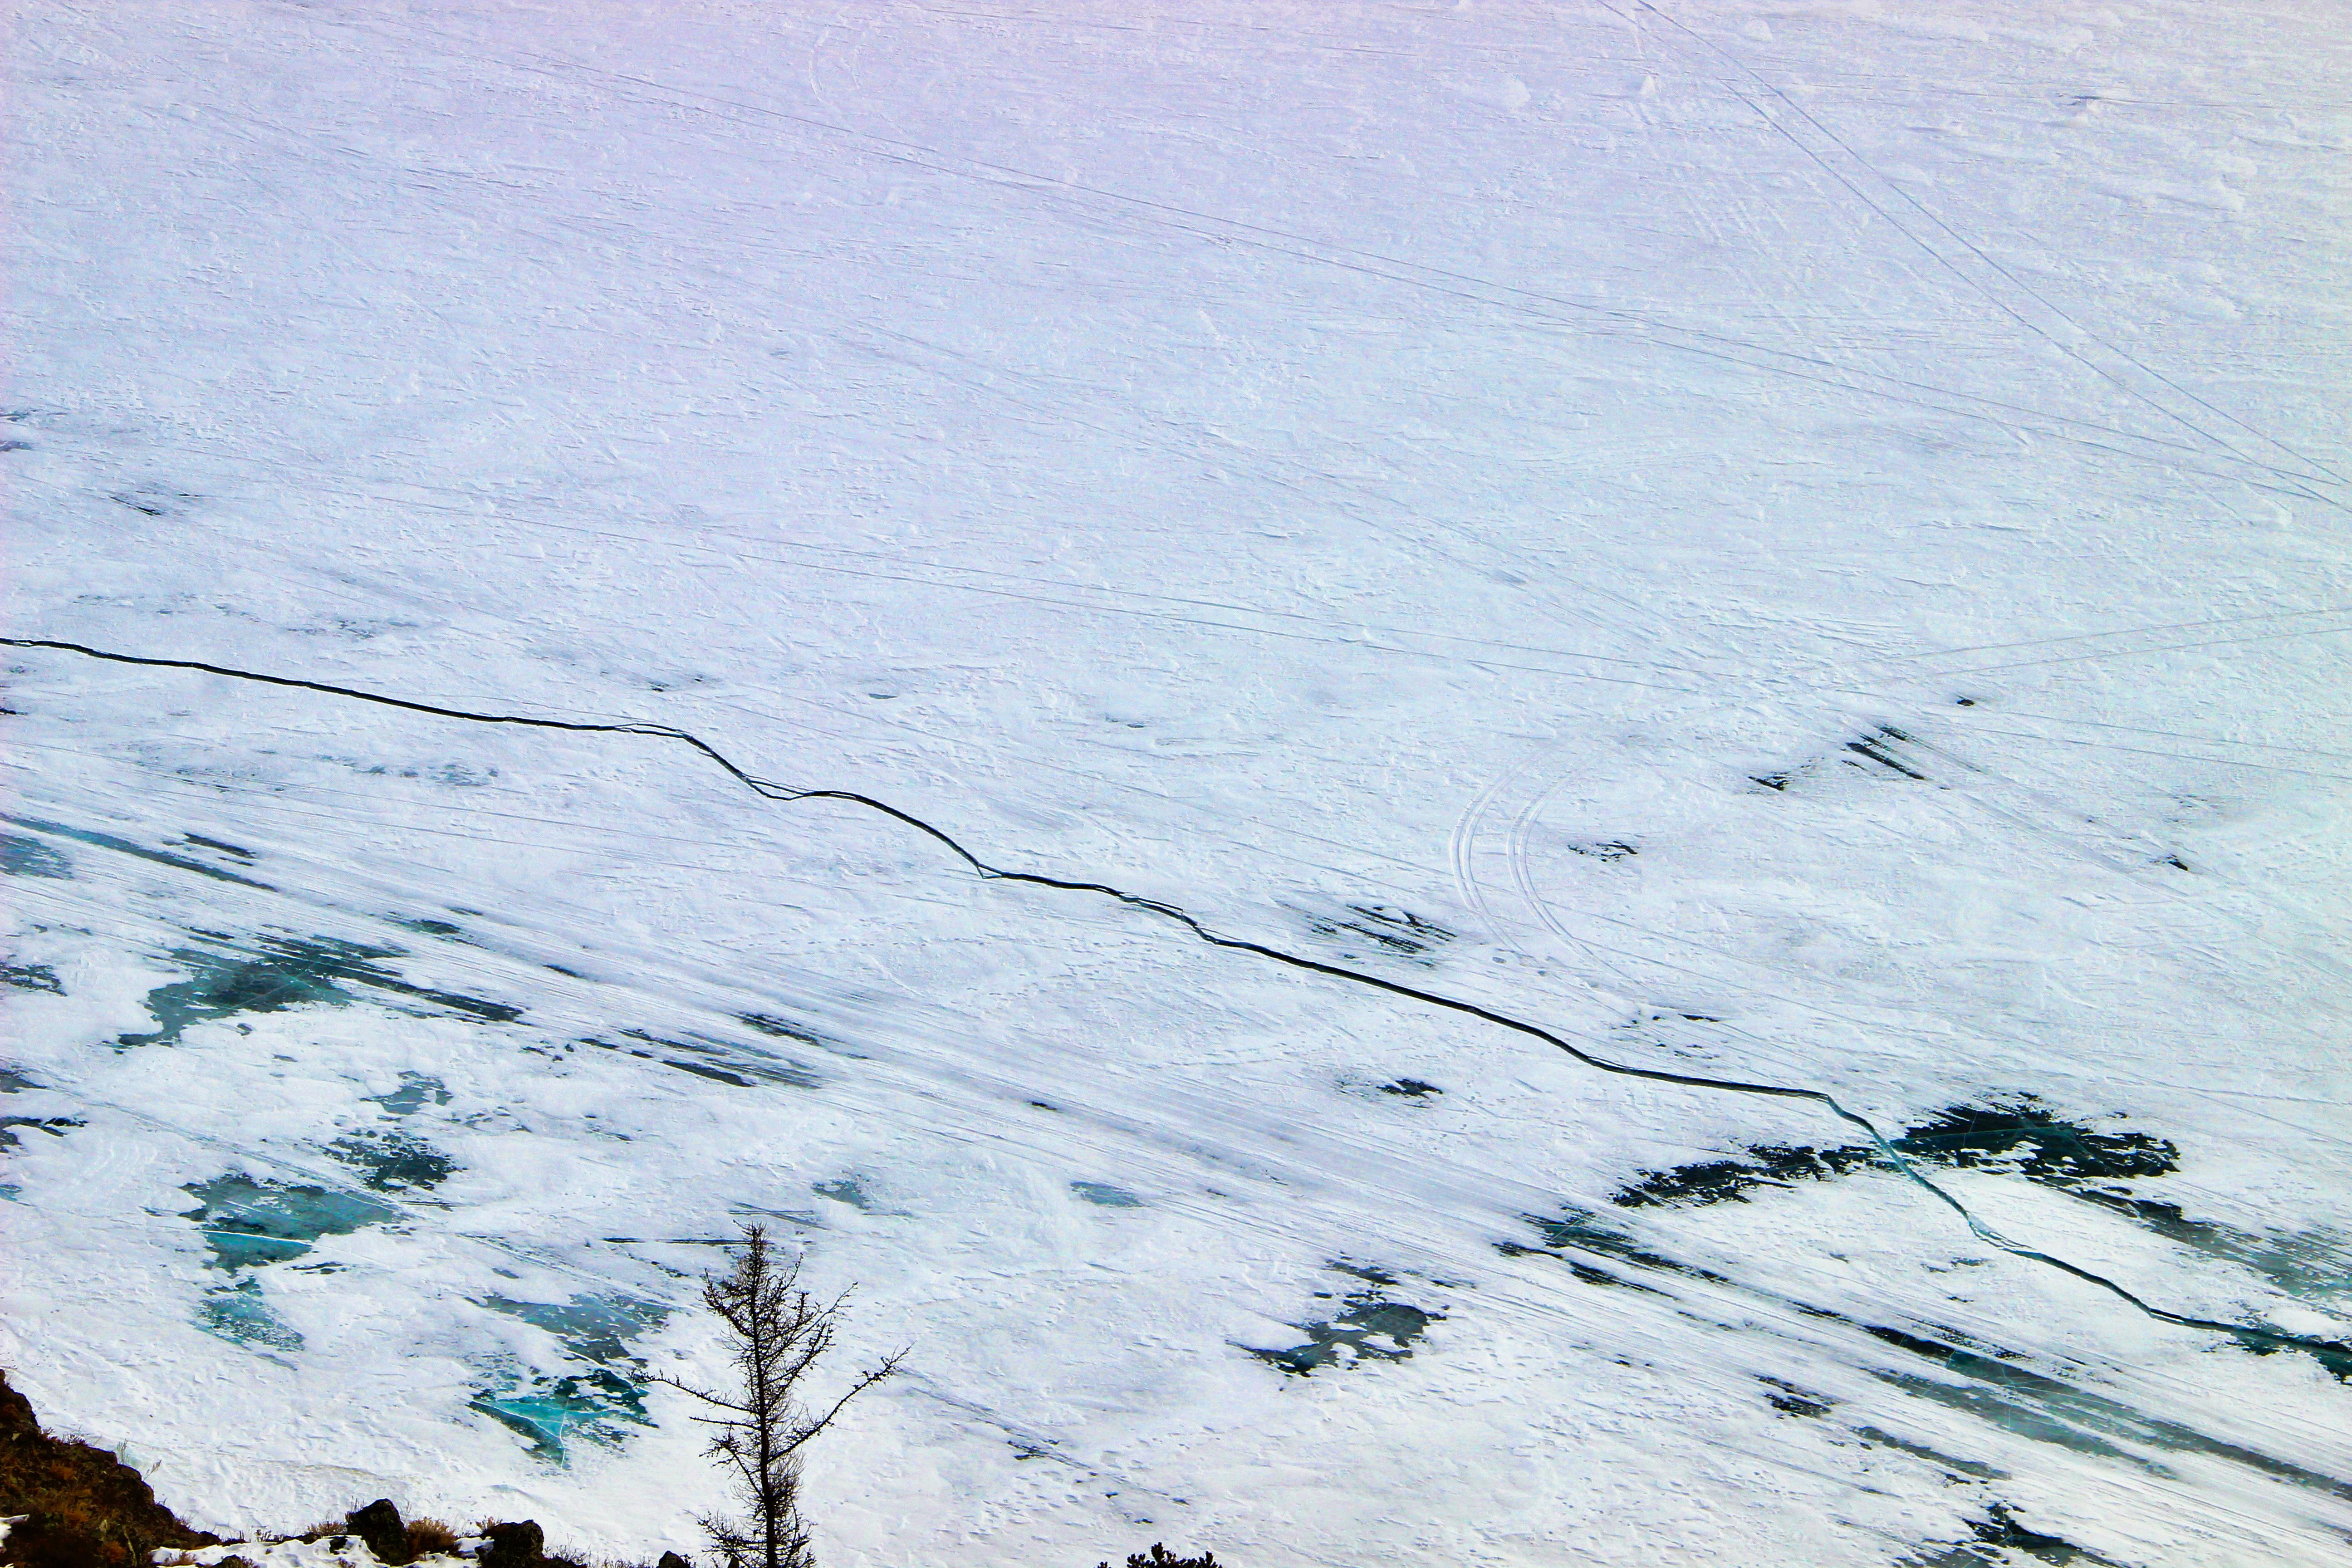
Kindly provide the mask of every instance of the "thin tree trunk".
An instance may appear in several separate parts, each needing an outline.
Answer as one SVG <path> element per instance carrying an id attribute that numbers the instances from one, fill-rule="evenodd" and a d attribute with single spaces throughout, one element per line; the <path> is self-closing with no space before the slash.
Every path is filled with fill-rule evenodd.
<path id="1" fill-rule="evenodd" d="M 727 1275 L 705 1277 L 704 1302 L 725 1322 L 738 1342 L 733 1360 L 741 1379 L 738 1394 L 730 1399 L 664 1375 L 654 1379 L 684 1391 L 719 1413 L 701 1419 L 717 1429 L 708 1452 L 733 1468 L 740 1501 L 752 1515 L 744 1524 L 714 1515 L 702 1521 L 727 1568 L 814 1568 L 798 1505 L 798 1448 L 828 1427 L 850 1400 L 896 1372 L 905 1352 L 887 1356 L 821 1415 L 811 1415 L 795 1399 L 799 1380 L 831 1346 L 842 1301 L 819 1304 L 797 1287 L 797 1263 L 774 1266 L 763 1227 L 745 1228 L 745 1244 Z"/>

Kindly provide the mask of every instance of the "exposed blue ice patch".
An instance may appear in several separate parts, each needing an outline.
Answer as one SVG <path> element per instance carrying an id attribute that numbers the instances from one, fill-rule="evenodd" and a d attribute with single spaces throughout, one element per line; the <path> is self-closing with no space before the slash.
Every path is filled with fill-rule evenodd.
<path id="1" fill-rule="evenodd" d="M 530 1302 L 491 1294 L 479 1304 L 538 1327 L 554 1336 L 569 1353 L 603 1366 L 631 1363 L 629 1346 L 638 1337 L 661 1326 L 671 1310 L 662 1303 L 624 1295 L 590 1295 L 574 1297 L 563 1303 Z"/>
<path id="2" fill-rule="evenodd" d="M 47 1132 L 61 1138 L 68 1130 L 86 1125 L 80 1119 L 67 1117 L 39 1118 L 17 1116 L 0 1116 L 0 1151 L 19 1147 L 19 1142 L 14 1130 L 20 1127 L 28 1128 Z"/>
<path id="3" fill-rule="evenodd" d="M 199 834 L 189 833 L 184 836 L 183 842 L 190 846 L 214 851 L 232 857 L 248 865 L 257 858 L 253 850 Z"/>
<path id="4" fill-rule="evenodd" d="M 1934 1555 L 1908 1555 L 1899 1560 L 1895 1568 L 1998 1568 L 2027 1559 L 2056 1568 L 2123 1568 L 2115 1560 L 2072 1543 L 2058 1536 L 2027 1528 L 2002 1502 L 1990 1503 L 1986 1519 L 1965 1521 L 1974 1539 L 1939 1550 L 1935 1542 L 1920 1549 Z"/>
<path id="5" fill-rule="evenodd" d="M 1562 1259 L 1586 1283 L 1649 1291 L 1656 1289 L 1575 1260 L 1570 1249 L 1594 1254 L 1629 1267 L 1738 1289 L 1792 1307 L 1819 1321 L 1846 1323 L 1874 1340 L 1926 1361 L 1937 1371 L 1873 1366 L 1871 1376 L 1927 1404 L 1957 1411 L 2013 1435 L 2120 1462 L 2165 1478 L 2175 1473 L 2144 1451 L 2150 1448 L 2222 1458 L 2265 1475 L 2341 1498 L 2352 1498 L 2352 1484 L 2235 1443 L 2216 1439 L 2179 1422 L 2147 1415 L 2118 1401 L 2026 1367 L 2019 1352 L 1988 1346 L 1981 1351 L 1854 1318 L 1831 1309 L 1739 1285 L 1721 1274 L 1663 1257 L 1609 1226 L 1589 1210 L 1566 1206 L 1559 1219 L 1523 1215 L 1544 1235 L 1544 1249 L 1497 1243 L 1506 1257 L 1545 1251 Z M 2332 1352 L 2320 1352 L 2321 1363 L 2341 1379 L 2352 1367 L 2339 1368 Z M 2258 1353 L 2274 1353 L 2275 1345 L 2247 1344 Z M 1961 1340 L 1955 1330 L 1937 1331 Z"/>
<path id="6" fill-rule="evenodd" d="M 629 1352 L 633 1341 L 665 1321 L 670 1309 L 659 1303 L 623 1295 L 581 1295 L 562 1303 L 530 1302 L 492 1294 L 478 1304 L 541 1329 L 556 1339 L 567 1358 L 590 1363 L 578 1372 L 555 1376 L 501 1361 L 468 1406 L 497 1420 L 530 1441 L 535 1453 L 552 1463 L 564 1463 L 567 1441 L 584 1440 L 610 1446 L 624 1440 L 631 1427 L 654 1425 L 643 1407 L 642 1363 Z"/>
<path id="7" fill-rule="evenodd" d="M 394 919 L 393 924 L 417 933 L 452 939 L 463 937 L 463 928 L 452 922 L 427 917 Z"/>
<path id="8" fill-rule="evenodd" d="M 2125 1189 L 2076 1189 L 2074 1195 L 2130 1217 L 2163 1237 L 2212 1258 L 2245 1267 L 2291 1296 L 2324 1308 L 2335 1308 L 2352 1299 L 2352 1239 L 2326 1230 L 2256 1233 L 2189 1215 L 2178 1203 L 2137 1196 Z"/>
<path id="9" fill-rule="evenodd" d="M 1124 1189 L 1104 1183 L 1080 1180 L 1069 1183 L 1071 1190 L 1087 1202 L 1107 1207 L 1137 1208 L 1144 1206 L 1143 1200 Z"/>
<path id="10" fill-rule="evenodd" d="M 37 963 L 21 965 L 0 961 L 0 984 L 13 989 L 40 992 L 60 995 L 64 994 L 63 986 L 49 965 Z"/>
<path id="11" fill-rule="evenodd" d="M 654 1425 L 644 1410 L 642 1390 L 621 1376 L 601 1368 L 552 1379 L 509 1366 L 468 1401 L 468 1407 L 499 1421 L 528 1440 L 536 1455 L 554 1464 L 565 1463 L 567 1441 L 584 1440 L 614 1447 L 626 1437 L 629 1427 Z"/>
<path id="12" fill-rule="evenodd" d="M 320 1237 L 352 1233 L 367 1226 L 389 1223 L 400 1216 L 397 1208 L 362 1194 L 254 1180 L 244 1173 L 229 1173 L 203 1184 L 189 1184 L 185 1189 L 199 1198 L 201 1206 L 184 1215 L 200 1226 L 215 1257 L 210 1266 L 234 1271 L 303 1257 Z"/>
<path id="13" fill-rule="evenodd" d="M 419 1140 L 394 1131 L 371 1130 L 336 1140 L 328 1146 L 328 1152 L 339 1161 L 362 1173 L 362 1185 L 378 1192 L 425 1191 L 438 1184 L 459 1168 L 450 1157 Z"/>
<path id="14" fill-rule="evenodd" d="M 258 1281 L 249 1276 L 235 1285 L 224 1285 L 208 1291 L 198 1305 L 198 1322 L 205 1330 L 236 1343 L 290 1352 L 301 1351 L 305 1343 L 302 1334 L 276 1315 L 263 1299 Z"/>
<path id="15" fill-rule="evenodd" d="M 181 948 L 171 955 L 194 972 L 191 978 L 154 988 L 144 1000 L 157 1027 L 147 1034 L 118 1037 L 118 1047 L 176 1044 L 189 1026 L 249 1013 L 270 1013 L 307 1005 L 343 1005 L 352 998 L 326 973 L 297 957 L 267 958 Z"/>
<path id="16" fill-rule="evenodd" d="M 1949 1106 L 1891 1140 L 1892 1149 L 1915 1162 L 2019 1176 L 2112 1211 L 2182 1247 L 2243 1267 L 2291 1296 L 2327 1308 L 2352 1297 L 2352 1245 L 2327 1230 L 2260 1234 L 2193 1215 L 2178 1202 L 2147 1195 L 2142 1185 L 2178 1173 L 2179 1150 L 2171 1140 L 2127 1129 L 2100 1128 L 2057 1115 L 2028 1093 L 1990 1104 Z M 1756 1144 L 1740 1156 L 1696 1162 L 1643 1174 L 1612 1196 L 1620 1207 L 1699 1206 L 1727 1201 L 1748 1202 L 1750 1192 L 1789 1188 L 1802 1181 L 1826 1181 L 1884 1163 L 1876 1147 Z M 2339 1377 L 2352 1370 L 2345 1359 L 2316 1352 Z"/>
<path id="17" fill-rule="evenodd" d="M 369 947 L 327 938 L 306 939 L 264 936 L 248 950 L 231 946 L 175 949 L 171 956 L 191 972 L 190 978 L 151 990 L 145 1003 L 158 1027 L 147 1034 L 120 1036 L 118 1047 L 175 1044 L 190 1026 L 246 1014 L 271 1013 L 305 1005 L 344 1005 L 356 998 L 346 984 L 362 984 L 456 1011 L 486 1022 L 510 1022 L 521 1016 L 520 1008 L 415 985 L 374 961 L 402 955 L 399 950 Z"/>
<path id="18" fill-rule="evenodd" d="M 850 1176 L 813 1184 L 812 1191 L 818 1195 L 845 1204 L 863 1212 L 876 1212 L 872 1196 L 864 1189 L 860 1177 Z"/>
<path id="19" fill-rule="evenodd" d="M 2101 1394 L 2078 1387 L 2011 1362 L 1881 1325 L 1864 1324 L 1872 1338 L 1916 1355 L 1965 1382 L 1954 1382 L 1875 1367 L 1871 1374 L 1919 1397 L 1965 1411 L 2004 1430 L 2086 1452 L 2123 1458 L 2153 1474 L 2173 1473 L 2138 1451 L 2147 1447 L 2225 1459 L 2263 1473 L 2340 1498 L 2352 1499 L 2352 1483 L 2142 1412 Z M 2129 1447 L 2105 1441 L 2112 1436 Z"/>
<path id="20" fill-rule="evenodd" d="M 74 828 L 47 821 L 10 816 L 4 819 L 20 826 L 64 837 L 215 879 L 272 891 L 271 885 L 177 854 L 147 847 L 117 837 L 94 830 Z M 59 871 L 32 871 L 33 875 L 70 876 L 70 868 Z M 56 856 L 62 865 L 64 857 Z"/>
<path id="21" fill-rule="evenodd" d="M 412 1071 L 403 1071 L 400 1075 L 400 1086 L 383 1095 L 366 1097 L 370 1102 L 381 1105 L 389 1115 L 404 1117 L 415 1114 L 429 1101 L 437 1106 L 450 1104 L 452 1096 L 442 1080 L 435 1077 Z"/>
<path id="22" fill-rule="evenodd" d="M 70 860 L 61 852 L 37 839 L 11 834 L 0 834 L 0 874 L 69 879 L 74 875 Z"/>
<path id="23" fill-rule="evenodd" d="M 1398 1283 L 1394 1276 L 1379 1269 L 1337 1261 L 1328 1267 L 1364 1281 L 1363 1287 L 1347 1295 L 1342 1310 L 1328 1320 L 1292 1325 L 1307 1337 L 1304 1343 L 1280 1349 L 1251 1348 L 1251 1354 L 1287 1373 L 1303 1376 L 1327 1365 L 1351 1365 L 1361 1360 L 1398 1361 L 1409 1358 L 1429 1323 L 1444 1320 L 1445 1314 L 1388 1299 L 1384 1289 Z M 1318 1292 L 1318 1297 L 1330 1300 L 1331 1292 Z"/>
<path id="24" fill-rule="evenodd" d="M 755 1047 L 716 1041 L 688 1034 L 683 1040 L 660 1037 L 633 1028 L 621 1031 L 624 1037 L 637 1045 L 615 1047 L 599 1039 L 585 1042 L 662 1061 L 665 1065 L 738 1087 L 751 1087 L 754 1082 L 767 1082 L 804 1089 L 818 1088 L 824 1081 L 812 1067 Z M 658 1054 L 663 1051 L 685 1053 L 687 1058 Z M 638 1049 L 639 1046 L 657 1048 L 653 1052 Z"/>

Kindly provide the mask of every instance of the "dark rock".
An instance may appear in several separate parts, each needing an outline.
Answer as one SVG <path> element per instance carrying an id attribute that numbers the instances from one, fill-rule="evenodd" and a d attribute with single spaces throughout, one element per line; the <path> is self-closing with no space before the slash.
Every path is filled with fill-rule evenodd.
<path id="1" fill-rule="evenodd" d="M 544 1534 L 540 1525 L 533 1521 L 490 1523 L 483 1531 L 488 1542 L 477 1559 L 481 1568 L 539 1568 L 544 1561 Z"/>
<path id="2" fill-rule="evenodd" d="M 673 1551 L 664 1552 L 656 1564 L 656 1568 L 692 1568 L 691 1561 Z"/>
<path id="3" fill-rule="evenodd" d="M 155 1500 L 144 1479 L 110 1452 L 43 1433 L 30 1403 L 0 1375 L 0 1517 L 24 1518 L 9 1533 L 5 1555 L 19 1568 L 142 1568 L 158 1547 L 188 1548 L 217 1544 L 219 1537 L 191 1529 Z"/>
<path id="4" fill-rule="evenodd" d="M 390 1565 L 409 1562 L 405 1526 L 395 1505 L 389 1499 L 380 1499 L 345 1516 L 348 1529 L 364 1542 L 378 1559 Z"/>

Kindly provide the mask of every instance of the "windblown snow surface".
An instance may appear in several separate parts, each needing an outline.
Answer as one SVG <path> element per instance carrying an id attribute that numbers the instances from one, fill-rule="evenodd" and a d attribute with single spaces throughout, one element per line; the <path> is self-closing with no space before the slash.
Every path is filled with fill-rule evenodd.
<path id="1" fill-rule="evenodd" d="M 1322 970 L 1216 944 L 1149 904 L 982 875 L 934 836 L 855 800 L 771 800 L 676 739 L 473 722 L 312 690 L 21 646 L 5 650 L 6 1032 L 0 1354 L 56 1425 L 121 1449 L 200 1523 L 292 1528 L 379 1495 L 452 1521 L 532 1516 L 593 1552 L 687 1548 L 719 1494 L 684 1400 L 647 1380 L 722 1371 L 696 1281 L 745 1221 L 772 1226 L 824 1292 L 856 1287 L 831 1387 L 901 1345 L 909 1371 L 854 1408 L 810 1461 L 809 1502 L 829 1564 L 1090 1564 L 1160 1540 L 1247 1568 L 1313 1564 L 2263 1564 L 2342 1562 L 2352 1523 L 2352 1213 L 2344 890 L 2352 858 L 2345 422 L 2352 34 L 2333 5 L 1885 3 L 563 3 L 25 4 L 7 46 L 6 635 L 315 682 L 468 712 L 688 730 L 760 781 L 873 796 L 1006 870 L 1113 887 Z M 1831 1095 L 1884 1142 L 1820 1100 L 1626 1076 L 1433 997 L 1471 1004 L 1612 1065 Z"/>

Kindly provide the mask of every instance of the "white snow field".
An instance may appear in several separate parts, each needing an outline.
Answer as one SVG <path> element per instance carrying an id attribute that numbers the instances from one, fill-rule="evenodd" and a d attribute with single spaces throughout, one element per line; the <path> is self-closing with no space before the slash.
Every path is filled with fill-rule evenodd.
<path id="1" fill-rule="evenodd" d="M 696 1283 L 744 1221 L 769 1223 L 851 1313 L 830 1386 L 900 1345 L 909 1372 L 852 1408 L 807 1473 L 824 1563 L 1087 1568 L 1159 1541 L 1242 1568 L 1393 1564 L 2265 1564 L 2340 1563 L 2352 1539 L 2352 963 L 2348 965 L 2352 37 L 2341 5 L 1153 0 L 19 2 L 6 43 L 5 853 L 0 1359 L 55 1426 L 120 1449 L 197 1523 L 290 1530 L 380 1496 L 456 1522 L 533 1516 L 578 1550 L 649 1559 L 722 1500 L 685 1401 L 646 1380 L 720 1369 Z M 476 714 L 688 730 L 759 781 L 874 796 L 1006 869 L 1118 888 L 1338 975 L 1207 942 L 1160 909 L 981 874 L 919 826 L 851 800 L 770 800 L 676 739 L 488 723 L 203 671 L 110 662 L 37 641 L 307 681 Z M 1885 1142 L 1816 1100 L 1608 1073 L 1534 1035 L 1425 998 L 1472 1004 L 1614 1066 L 1832 1095 Z"/>

